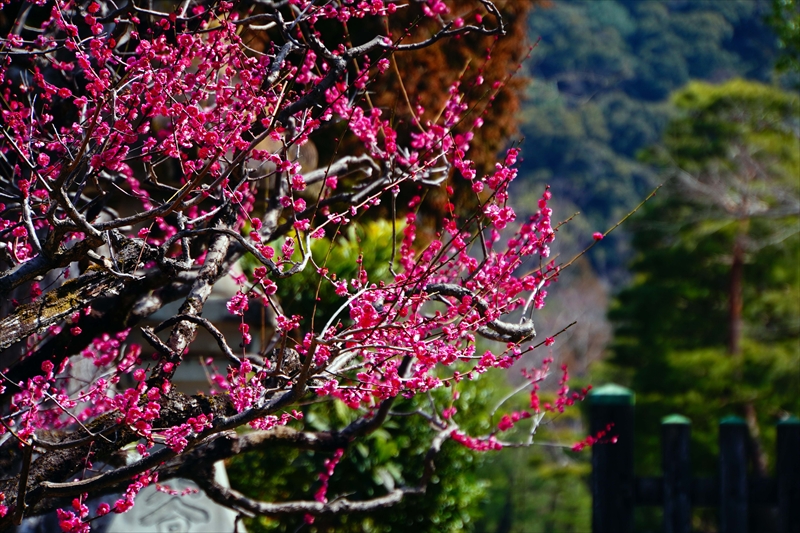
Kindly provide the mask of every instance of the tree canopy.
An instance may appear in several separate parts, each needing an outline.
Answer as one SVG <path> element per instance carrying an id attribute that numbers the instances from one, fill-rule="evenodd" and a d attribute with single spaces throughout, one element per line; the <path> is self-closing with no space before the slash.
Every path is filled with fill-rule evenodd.
<path id="1" fill-rule="evenodd" d="M 642 444 L 639 467 L 644 471 L 658 470 L 658 420 L 674 411 L 691 418 L 696 466 L 701 470 L 714 472 L 716 451 L 716 424 L 723 415 L 738 415 L 747 419 L 755 449 L 755 468 L 764 472 L 769 466 L 768 450 L 772 450 L 773 423 L 800 409 L 795 391 L 800 384 L 800 270 L 800 185 L 796 178 L 800 169 L 800 114 L 797 95 L 755 83 L 736 80 L 720 85 L 693 83 L 672 97 L 680 114 L 668 125 L 662 144 L 650 154 L 662 164 L 663 176 L 672 178 L 658 198 L 632 226 L 637 255 L 631 267 L 635 281 L 620 293 L 610 315 L 615 324 L 611 375 L 630 384 L 637 394 L 637 437 Z"/>

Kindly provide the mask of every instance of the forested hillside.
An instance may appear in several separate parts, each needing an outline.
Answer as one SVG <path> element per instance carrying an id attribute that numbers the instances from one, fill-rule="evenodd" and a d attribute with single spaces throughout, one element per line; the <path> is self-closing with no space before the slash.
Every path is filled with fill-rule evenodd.
<path id="1" fill-rule="evenodd" d="M 529 64 L 529 74 L 533 77 L 522 113 L 523 167 L 517 189 L 520 207 L 535 206 L 535 196 L 545 182 L 552 185 L 554 197 L 566 202 L 561 213 L 573 208 L 583 214 L 570 226 L 585 238 L 595 231 L 607 228 L 642 200 L 658 181 L 653 168 L 638 161 L 637 153 L 659 141 L 671 114 L 667 96 L 693 79 L 719 82 L 736 77 L 767 82 L 773 78 L 778 49 L 774 31 L 764 21 L 772 6 L 766 1 L 691 1 L 647 2 L 628 0 L 605 0 L 599 1 L 561 0 L 532 13 L 529 24 L 530 41 L 540 40 Z M 611 236 L 591 257 L 596 270 L 615 283 L 624 278 L 624 268 L 629 258 L 624 231 Z"/>

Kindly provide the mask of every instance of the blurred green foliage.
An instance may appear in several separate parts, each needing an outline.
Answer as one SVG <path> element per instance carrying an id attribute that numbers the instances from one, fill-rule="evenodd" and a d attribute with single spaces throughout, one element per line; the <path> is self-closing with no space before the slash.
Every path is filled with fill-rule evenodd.
<path id="1" fill-rule="evenodd" d="M 773 27 L 778 37 L 781 54 L 777 64 L 778 70 L 800 72 L 800 2 L 796 0 L 772 0 L 772 12 L 767 19 L 769 24 Z"/>
<path id="2" fill-rule="evenodd" d="M 333 239 L 325 238 L 312 240 L 311 249 L 313 263 L 297 274 L 278 283 L 277 295 L 286 316 L 301 315 L 301 329 L 310 332 L 313 318 L 318 332 L 326 322 L 347 300 L 335 294 L 335 287 L 318 272 L 317 267 L 326 268 L 329 274 L 339 280 L 357 279 L 361 266 L 367 271 L 371 284 L 390 280 L 390 262 L 392 258 L 394 240 L 395 250 L 399 250 L 404 225 L 399 222 L 393 226 L 391 221 L 380 219 L 349 225 Z M 296 248 L 294 259 L 300 260 L 300 251 Z"/>
<path id="3" fill-rule="evenodd" d="M 484 496 L 487 484 L 476 476 L 476 469 L 484 456 L 448 440 L 435 460 L 436 472 L 424 495 L 407 497 L 398 505 L 366 514 L 352 514 L 333 517 L 319 517 L 303 531 L 318 532 L 451 532 L 472 531 L 480 499 Z M 329 499 L 342 494 L 353 500 L 373 498 L 386 493 L 389 488 L 402 484 L 413 486 L 417 484 L 423 469 L 423 460 L 435 432 L 421 416 L 393 416 L 383 427 L 347 448 L 331 479 L 328 491 Z M 249 496 L 268 501 L 313 500 L 314 493 L 319 487 L 318 474 L 324 470 L 322 462 L 331 454 L 311 453 L 287 448 L 267 453 L 252 453 L 234 458 L 227 467 L 232 485 Z M 459 387 L 462 396 L 453 403 L 459 411 L 469 415 L 458 417 L 465 430 L 478 434 L 486 433 L 486 408 L 491 391 L 482 379 L 476 382 L 463 382 Z M 304 429 L 322 431 L 342 428 L 362 413 L 351 410 L 336 400 L 305 406 Z M 277 520 L 259 518 L 245 522 L 249 532 L 295 532 L 303 522 L 302 516 Z M 427 397 L 396 402 L 394 411 L 408 412 L 429 407 Z M 444 402 L 452 390 L 443 389 L 432 393 Z"/>
<path id="4" fill-rule="evenodd" d="M 704 172 L 715 166 L 720 167 L 720 172 L 731 174 L 746 172 L 739 157 L 731 152 L 749 148 L 754 155 L 754 162 L 762 167 L 766 177 L 753 181 L 751 195 L 775 186 L 778 181 L 786 187 L 797 187 L 796 179 L 800 172 L 800 154 L 796 149 L 800 122 L 798 118 L 798 99 L 796 95 L 768 85 L 734 78 L 726 83 L 714 85 L 700 82 L 692 82 L 673 96 L 672 102 L 679 113 L 666 129 L 663 140 L 664 154 L 672 164 L 689 173 Z"/>
<path id="5" fill-rule="evenodd" d="M 489 489 L 482 503 L 482 514 L 476 531 L 502 533 L 582 533 L 591 530 L 591 496 L 588 483 L 591 470 L 589 450 L 577 453 L 570 450 L 568 445 L 582 438 L 579 410 L 572 409 L 557 417 L 545 419 L 545 423 L 538 428 L 533 447 L 504 449 L 501 453 L 488 456 L 478 472 L 479 476 L 489 482 Z"/>

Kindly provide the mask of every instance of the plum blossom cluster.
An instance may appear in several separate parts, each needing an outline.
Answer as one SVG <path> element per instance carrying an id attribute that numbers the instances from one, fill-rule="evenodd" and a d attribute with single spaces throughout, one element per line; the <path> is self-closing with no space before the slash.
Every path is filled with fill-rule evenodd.
<path id="1" fill-rule="evenodd" d="M 337 293 L 348 298 L 346 314 L 308 346 L 346 356 L 350 364 L 357 360 L 364 370 L 358 373 L 356 386 L 338 387 L 338 382 L 329 379 L 317 392 L 339 398 L 352 407 L 373 405 L 376 401 L 404 394 L 414 394 L 442 386 L 443 382 L 435 371 L 442 367 L 454 367 L 456 363 L 471 362 L 471 368 L 465 375 L 474 377 L 493 367 L 507 368 L 523 353 L 520 344 L 534 335 L 531 322 L 524 318 L 518 323 L 506 323 L 501 318 L 525 306 L 528 299 L 536 299 L 536 308 L 544 304 L 544 287 L 554 280 L 558 269 L 552 265 L 521 276 L 516 274 L 526 257 L 545 254 L 554 234 L 550 224 L 550 209 L 546 206 L 551 194 L 547 191 L 543 196 L 541 210 L 496 252 L 499 233 L 488 218 L 484 220 L 493 236 L 486 239 L 487 253 L 482 259 L 475 257 L 473 245 L 480 237 L 453 226 L 439 239 L 433 241 L 419 253 L 414 245 L 414 219 L 409 215 L 398 260 L 403 267 L 392 282 L 379 285 L 369 283 L 365 275 L 337 283 Z M 475 353 L 476 334 L 504 341 L 504 347 L 498 353 L 488 352 L 480 356 Z M 323 374 L 332 367 L 336 367 L 326 356 L 316 372 Z M 406 375 L 401 375 L 401 360 L 408 356 L 412 362 Z M 457 284 L 451 281 L 465 276 L 468 281 Z M 504 189 L 505 185 L 495 182 L 497 189 Z"/>
<path id="2" fill-rule="evenodd" d="M 62 418 L 63 412 L 55 409 L 48 409 L 44 404 L 44 399 L 52 399 L 53 403 L 61 402 L 68 407 L 74 407 L 75 403 L 65 392 L 62 388 L 56 387 L 55 382 L 54 368 L 51 362 L 47 361 L 41 364 L 43 374 L 32 377 L 24 384 L 19 384 L 19 391 L 13 395 L 11 402 L 11 413 L 19 413 L 18 418 L 10 420 L 7 426 L 0 427 L 0 434 L 4 434 L 8 428 L 15 427 L 15 433 L 21 439 L 27 441 L 40 426 L 47 424 L 56 428 L 64 427 L 69 424 Z"/>
<path id="3" fill-rule="evenodd" d="M 91 531 L 90 520 L 90 510 L 86 503 L 87 495 L 84 494 L 72 500 L 72 510 L 64 509 L 57 509 L 58 522 L 62 531 L 66 533 L 87 533 Z M 96 517 L 104 516 L 110 513 L 125 513 L 133 507 L 135 496 L 145 487 L 157 481 L 157 474 L 140 474 L 128 487 L 121 498 L 117 499 L 113 506 L 103 502 L 98 505 L 96 511 Z"/>
<path id="4" fill-rule="evenodd" d="M 327 503 L 327 494 L 329 483 L 329 481 L 333 474 L 337 465 L 344 454 L 344 449 L 338 449 L 330 459 L 325 459 L 323 465 L 323 471 L 320 472 L 318 476 L 321 485 L 315 493 L 314 498 L 317 502 Z M 311 525 L 314 521 L 314 516 L 307 513 L 304 517 L 304 522 Z"/>
<path id="5" fill-rule="evenodd" d="M 513 428 L 518 421 L 532 417 L 530 413 L 526 411 L 515 411 L 510 414 L 504 414 L 499 422 L 498 421 L 497 428 L 501 431 L 507 431 Z"/>
<path id="6" fill-rule="evenodd" d="M 619 437 L 615 436 L 608 436 L 614 424 L 610 423 L 603 429 L 597 432 L 596 434 L 587 436 L 586 438 L 576 443 L 572 447 L 572 451 L 581 451 L 596 444 L 605 443 L 616 443 Z"/>
<path id="7" fill-rule="evenodd" d="M 476 451 L 487 451 L 492 450 L 497 451 L 503 448 L 502 444 L 496 440 L 494 436 L 484 439 L 470 436 L 458 430 L 453 430 L 450 434 L 450 438 L 466 447 Z"/>
<path id="8" fill-rule="evenodd" d="M 555 233 L 549 188 L 542 193 L 536 212 L 521 224 L 509 202 L 509 186 L 517 176 L 518 148 L 509 149 L 488 175 L 480 175 L 469 155 L 474 132 L 484 124 L 468 103 L 470 91 L 485 83 L 497 91 L 503 80 L 452 81 L 435 118 L 421 119 L 425 111 L 409 94 L 410 122 L 370 102 L 370 82 L 390 73 L 390 55 L 429 47 L 441 39 L 470 34 L 499 37 L 504 31 L 498 10 L 487 0 L 462 8 L 444 0 L 427 0 L 406 6 L 390 0 L 180 2 L 163 12 L 131 2 L 43 0 L 27 4 L 2 1 L 13 23 L 0 38 L 0 125 L 0 345 L 5 365 L 0 376 L 3 413 L 0 445 L 21 448 L 19 474 L 0 482 L 0 530 L 29 512 L 56 512 L 62 531 L 89 532 L 92 518 L 88 501 L 117 486 L 119 500 L 98 505 L 95 516 L 129 511 L 142 488 L 175 475 L 182 461 L 194 461 L 204 472 L 206 445 L 222 456 L 256 448 L 271 438 L 337 452 L 325 463 L 314 502 L 328 510 L 329 481 L 349 442 L 372 431 L 388 415 L 392 401 L 451 386 L 494 369 L 508 369 L 534 348 L 534 312 L 544 306 L 548 286 L 557 280 L 561 269 L 548 257 Z M 340 271 L 310 251 L 315 240 L 336 235 L 347 225 L 388 201 L 399 214 L 400 241 L 393 245 L 389 277 L 369 272 L 360 257 Z M 441 434 L 478 451 L 502 448 L 496 435 L 546 411 L 561 412 L 587 393 L 570 392 L 564 367 L 555 401 L 540 406 L 536 390 L 553 360 L 526 375 L 532 388 L 530 410 L 504 413 L 491 436 L 471 437 L 456 425 L 460 415 L 452 405 L 431 419 Z M 335 310 L 309 326 L 308 317 L 284 312 L 277 290 L 287 277 L 312 272 L 336 294 Z M 339 400 L 357 412 L 358 420 L 341 433 L 300 431 L 304 405 L 313 400 Z M 228 334 L 203 313 L 216 285 L 246 258 L 257 265 L 235 279 L 238 286 L 225 304 L 243 342 L 234 351 Z M 458 186 L 476 197 L 472 215 L 449 200 L 433 232 L 423 232 L 422 197 L 433 187 L 453 199 Z M 303 167 L 300 150 L 332 135 L 348 137 L 360 146 L 350 154 L 320 150 L 328 160 L 315 169 Z M 438 29 L 420 41 L 404 42 L 409 28 L 391 26 L 399 8 L 415 9 Z M 188 362 L 200 357 L 209 373 L 212 390 L 188 395 L 175 386 Z M 260 340 L 251 330 L 251 306 L 259 305 L 272 330 Z M 225 360 L 211 359 L 197 340 L 200 329 L 211 335 Z M 374 35 L 355 46 L 345 25 L 360 22 Z M 199 479 L 221 503 L 247 510 L 206 479 Z M 156 320 L 174 301 L 178 311 Z M 479 337 L 492 343 L 478 352 Z M 121 453 L 128 465 L 114 467 Z"/>
<path id="9" fill-rule="evenodd" d="M 473 437 L 465 434 L 458 427 L 451 423 L 451 438 L 465 446 L 476 451 L 500 450 L 509 443 L 497 439 L 497 434 L 509 432 L 517 426 L 522 420 L 531 420 L 528 440 L 532 442 L 533 436 L 546 413 L 563 413 L 566 408 L 585 399 L 592 388 L 590 384 L 579 392 L 569 393 L 569 375 L 566 365 L 561 365 L 562 372 L 555 395 L 555 401 L 542 403 L 540 396 L 540 385 L 550 374 L 550 367 L 553 362 L 553 357 L 545 357 L 539 366 L 530 369 L 522 368 L 521 372 L 530 390 L 530 409 L 508 412 L 501 415 L 496 425 L 496 429 L 488 435 L 481 437 Z M 590 436 L 573 446 L 574 451 L 580 451 L 599 442 L 616 442 L 612 440 L 600 440 L 605 434 L 597 436 Z M 442 418 L 449 420 L 456 411 L 453 409 L 445 409 Z M 553 344 L 552 339 L 548 338 L 543 344 L 549 346 Z M 496 408 L 498 409 L 512 397 L 508 397 Z M 483 358 L 493 357 L 488 352 Z"/>
<path id="10" fill-rule="evenodd" d="M 336 467 L 344 453 L 344 449 L 338 449 L 331 458 L 324 461 L 324 470 L 319 475 L 319 480 L 321 483 L 320 487 L 315 494 L 314 497 L 316 501 L 324 502 L 328 501 L 326 496 L 328 488 L 328 483 Z"/>
<path id="11" fill-rule="evenodd" d="M 180 491 L 174 489 L 167 485 L 156 484 L 156 490 L 163 493 L 168 494 L 172 496 L 184 496 L 192 494 L 196 494 L 200 491 L 193 487 L 187 487 Z"/>
<path id="12" fill-rule="evenodd" d="M 188 444 L 187 437 L 193 434 L 199 434 L 206 428 L 212 426 L 212 417 L 204 415 L 200 415 L 197 417 L 190 417 L 186 423 L 168 428 L 163 431 L 164 444 L 175 452 L 178 453 L 182 452 Z"/>
<path id="13" fill-rule="evenodd" d="M 547 357 L 542 362 L 542 366 L 530 370 L 523 368 L 521 372 L 531 385 L 530 396 L 530 409 L 537 414 L 544 412 L 554 412 L 563 413 L 566 407 L 574 405 L 576 402 L 583 401 L 592 389 L 591 384 L 577 392 L 569 393 L 569 374 L 567 366 L 562 364 L 561 367 L 562 374 L 558 384 L 558 388 L 555 401 L 542 403 L 539 395 L 540 383 L 550 374 L 550 366 L 553 362 L 553 357 Z M 553 344 L 553 340 L 549 337 L 544 344 L 549 346 Z"/>

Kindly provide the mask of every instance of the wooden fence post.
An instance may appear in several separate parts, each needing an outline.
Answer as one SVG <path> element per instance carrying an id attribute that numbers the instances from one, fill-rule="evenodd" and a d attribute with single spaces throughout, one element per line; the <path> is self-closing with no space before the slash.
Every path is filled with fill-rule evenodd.
<path id="1" fill-rule="evenodd" d="M 777 459 L 776 472 L 778 492 L 779 524 L 779 532 L 784 533 L 800 533 L 800 418 L 790 417 L 777 423 Z"/>
<path id="2" fill-rule="evenodd" d="M 662 441 L 663 503 L 663 533 L 690 533 L 691 527 L 691 494 L 690 437 L 691 431 L 690 420 L 683 416 L 675 414 L 662 418 Z"/>
<path id="3" fill-rule="evenodd" d="M 633 439 L 634 431 L 634 394 L 629 389 L 612 384 L 596 388 L 590 395 L 590 433 L 594 435 L 612 425 L 606 435 L 616 437 L 616 443 L 598 443 L 592 447 L 592 470 L 591 483 L 593 499 L 592 504 L 592 533 L 633 533 L 634 487 Z"/>
<path id="4" fill-rule="evenodd" d="M 719 533 L 747 533 L 749 516 L 748 509 L 748 491 L 746 441 L 748 433 L 747 426 L 743 419 L 733 416 L 722 418 L 719 427 L 719 488 L 720 492 L 719 515 Z"/>

